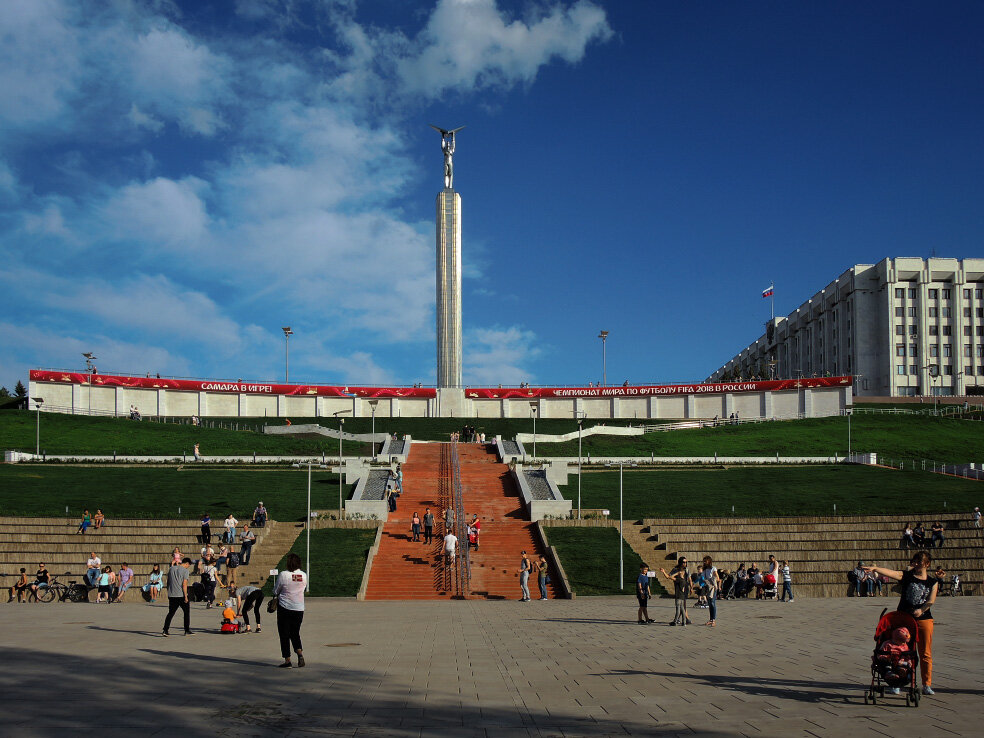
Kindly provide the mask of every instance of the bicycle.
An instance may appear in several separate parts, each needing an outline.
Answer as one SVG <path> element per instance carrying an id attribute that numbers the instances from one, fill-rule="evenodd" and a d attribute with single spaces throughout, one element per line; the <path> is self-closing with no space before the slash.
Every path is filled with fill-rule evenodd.
<path id="1" fill-rule="evenodd" d="M 35 594 L 36 600 L 43 603 L 49 603 L 53 601 L 57 598 L 59 602 L 71 601 L 72 602 L 83 602 L 88 600 L 88 591 L 86 587 L 75 581 L 71 581 L 67 584 L 57 581 L 57 575 L 52 577 L 47 586 L 43 587 L 39 587 Z"/>

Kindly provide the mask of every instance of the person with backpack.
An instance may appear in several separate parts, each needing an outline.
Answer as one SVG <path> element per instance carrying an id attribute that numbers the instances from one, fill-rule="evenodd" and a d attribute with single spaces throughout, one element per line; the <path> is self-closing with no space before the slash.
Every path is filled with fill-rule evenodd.
<path id="1" fill-rule="evenodd" d="M 236 587 L 236 571 L 243 562 L 239 553 L 231 550 L 228 555 L 227 564 L 226 587 Z"/>
<path id="2" fill-rule="evenodd" d="M 218 573 L 216 567 L 211 561 L 203 562 L 203 567 L 201 575 L 201 582 L 205 591 L 206 609 L 210 609 L 215 601 L 215 592 L 218 582 Z"/>
<path id="3" fill-rule="evenodd" d="M 277 601 L 277 621 L 281 652 L 284 662 L 280 664 L 280 668 L 291 668 L 291 646 L 297 655 L 298 667 L 305 667 L 300 631 L 305 609 L 304 598 L 308 580 L 305 572 L 301 570 L 301 560 L 298 554 L 292 553 L 287 555 L 286 570 L 279 572 L 274 589 L 274 595 Z"/>

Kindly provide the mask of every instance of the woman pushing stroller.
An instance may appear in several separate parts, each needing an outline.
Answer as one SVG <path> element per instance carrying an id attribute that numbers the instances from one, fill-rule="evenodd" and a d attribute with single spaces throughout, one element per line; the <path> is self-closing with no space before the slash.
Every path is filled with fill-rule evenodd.
<path id="1" fill-rule="evenodd" d="M 932 683 L 932 658 L 931 654 L 934 623 L 930 608 L 934 604 L 938 591 L 940 580 L 928 571 L 933 559 L 927 551 L 921 550 L 912 555 L 908 569 L 904 572 L 876 566 L 863 566 L 864 570 L 901 582 L 901 597 L 897 610 L 912 617 L 918 630 L 917 643 L 923 695 L 933 695 Z"/>

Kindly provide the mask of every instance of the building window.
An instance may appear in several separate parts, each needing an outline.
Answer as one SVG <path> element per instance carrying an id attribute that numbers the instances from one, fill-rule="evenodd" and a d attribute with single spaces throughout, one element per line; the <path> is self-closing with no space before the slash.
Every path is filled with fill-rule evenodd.
<path id="1" fill-rule="evenodd" d="M 942 299 L 946 300 L 950 300 L 951 298 L 951 290 L 947 288 L 942 290 Z"/>
<path id="2" fill-rule="evenodd" d="M 977 374 L 980 375 L 984 375 L 984 365 L 978 365 L 977 370 Z"/>
<path id="3" fill-rule="evenodd" d="M 916 324 L 913 324 L 909 326 L 909 335 L 912 336 L 916 336 L 918 333 L 918 329 Z"/>
<path id="4" fill-rule="evenodd" d="M 984 299 L 984 289 L 978 288 L 974 290 L 975 299 L 981 300 L 979 299 Z"/>
<path id="5" fill-rule="evenodd" d="M 972 330 L 971 326 L 964 326 L 963 329 L 963 335 L 966 336 L 971 336 L 972 334 Z"/>
<path id="6" fill-rule="evenodd" d="M 900 344 L 896 344 L 896 356 L 902 357 L 906 356 L 905 344 L 898 343 Z"/>
<path id="7" fill-rule="evenodd" d="M 943 367 L 943 371 L 944 375 L 952 376 L 953 374 L 953 367 L 948 364 Z"/>
<path id="8" fill-rule="evenodd" d="M 929 335 L 934 336 L 938 335 L 938 326 L 932 325 L 933 326 L 929 326 Z"/>
<path id="9" fill-rule="evenodd" d="M 949 307 L 943 307 L 942 310 L 942 317 L 948 318 L 951 317 L 951 308 Z"/>
<path id="10" fill-rule="evenodd" d="M 905 334 L 904 325 L 897 325 L 895 329 L 895 331 L 896 335 L 903 335 Z"/>
<path id="11" fill-rule="evenodd" d="M 946 336 L 952 335 L 952 326 L 948 325 L 944 325 L 943 327 L 942 325 L 942 333 L 945 337 Z"/>
<path id="12" fill-rule="evenodd" d="M 909 356 L 914 358 L 918 356 L 917 347 L 917 343 L 909 343 Z"/>
<path id="13" fill-rule="evenodd" d="M 984 318 L 984 308 L 976 308 L 976 317 L 980 318 Z"/>
<path id="14" fill-rule="evenodd" d="M 938 308 L 934 306 L 928 308 L 928 316 L 932 318 L 934 318 L 938 317 Z"/>
<path id="15" fill-rule="evenodd" d="M 969 289 L 963 289 L 963 298 L 966 299 L 971 299 L 971 290 Z"/>
<path id="16" fill-rule="evenodd" d="M 939 344 L 933 344 L 929 346 L 930 353 L 930 357 L 939 357 Z"/>
<path id="17" fill-rule="evenodd" d="M 918 372 L 918 366 L 917 364 L 913 364 L 909 366 L 909 374 L 912 375 L 916 375 Z"/>
<path id="18" fill-rule="evenodd" d="M 979 359 L 980 358 L 984 357 L 984 344 L 978 344 L 976 347 L 976 355 Z"/>
<path id="19" fill-rule="evenodd" d="M 915 318 L 916 316 L 916 308 L 914 307 L 909 307 L 907 311 L 908 318 L 909 317 Z"/>
<path id="20" fill-rule="evenodd" d="M 984 326 L 977 326 L 975 330 L 976 330 L 976 335 L 979 336 L 984 336 Z"/>
<path id="21" fill-rule="evenodd" d="M 967 318 L 971 317 L 971 308 L 969 307 L 964 307 L 963 310 L 963 317 Z"/>
<path id="22" fill-rule="evenodd" d="M 909 288 L 908 291 L 908 295 L 909 299 L 915 299 L 917 295 L 917 290 L 914 288 Z"/>
<path id="23" fill-rule="evenodd" d="M 939 294 L 939 290 L 937 289 L 929 289 L 928 292 L 928 298 L 931 299 L 938 299 Z"/>
<path id="24" fill-rule="evenodd" d="M 969 344 L 965 344 L 964 347 L 964 357 L 968 358 L 972 357 L 972 346 Z"/>
<path id="25" fill-rule="evenodd" d="M 895 297 L 898 299 L 903 299 L 905 295 L 905 289 L 903 288 L 896 288 L 895 291 Z"/>
<path id="26" fill-rule="evenodd" d="M 906 310 L 902 307 L 896 307 L 895 310 L 895 316 L 898 317 L 904 317 L 905 311 Z"/>
<path id="27" fill-rule="evenodd" d="M 906 368 L 904 364 L 899 364 L 896 368 L 897 375 L 905 375 L 906 371 L 905 372 Z"/>
<path id="28" fill-rule="evenodd" d="M 952 356 L 952 344 L 943 344 L 943 357 L 948 358 Z"/>

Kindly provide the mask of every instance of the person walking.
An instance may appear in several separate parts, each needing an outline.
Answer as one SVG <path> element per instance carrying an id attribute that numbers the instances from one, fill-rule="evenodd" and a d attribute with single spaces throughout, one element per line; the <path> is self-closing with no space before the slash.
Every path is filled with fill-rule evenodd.
<path id="1" fill-rule="evenodd" d="M 211 531 L 210 527 L 211 521 L 210 515 L 206 512 L 202 516 L 200 521 L 202 545 L 207 546 L 211 543 Z"/>
<path id="2" fill-rule="evenodd" d="M 548 598 L 547 586 L 548 580 L 548 564 L 546 558 L 542 555 L 539 556 L 538 571 L 538 585 L 540 593 L 540 601 L 546 601 Z"/>
<path id="3" fill-rule="evenodd" d="M 446 532 L 452 532 L 455 528 L 456 518 L 455 509 L 450 505 L 444 512 L 444 517 Z"/>
<path id="4" fill-rule="evenodd" d="M 202 461 L 201 453 L 200 452 L 199 443 L 195 442 L 193 449 L 193 453 L 195 462 L 199 462 Z"/>
<path id="5" fill-rule="evenodd" d="M 184 557 L 179 564 L 171 566 L 167 574 L 167 589 L 169 604 L 169 611 L 164 622 L 162 633 L 164 637 L 169 637 L 169 628 L 173 617 L 179 608 L 183 611 L 185 636 L 192 635 L 190 624 L 190 612 L 188 590 L 188 584 L 191 562 L 190 558 Z"/>
<path id="6" fill-rule="evenodd" d="M 235 596 L 237 607 L 237 616 L 243 617 L 245 628 L 245 632 L 251 632 L 251 627 L 249 615 L 249 609 L 253 610 L 256 622 L 256 633 L 261 632 L 261 624 L 260 607 L 263 601 L 264 597 L 262 590 L 252 585 L 246 585 L 238 588 L 230 590 L 230 596 Z"/>
<path id="7" fill-rule="evenodd" d="M 474 531 L 474 546 L 477 552 L 479 548 L 480 543 L 481 527 L 481 523 L 479 519 L 477 514 L 474 514 L 471 524 L 471 527 Z"/>
<path id="8" fill-rule="evenodd" d="M 423 517 L 424 533 L 424 544 L 431 544 L 433 539 L 433 529 L 435 521 L 435 517 L 428 507 L 426 509 Z"/>
<path id="9" fill-rule="evenodd" d="M 648 565 L 642 564 L 640 567 L 640 574 L 637 580 L 636 591 L 639 607 L 637 615 L 639 624 L 647 625 L 655 621 L 649 617 L 648 610 L 648 601 L 651 597 L 650 578 L 648 573 L 649 569 Z"/>
<path id="10" fill-rule="evenodd" d="M 791 585 L 791 575 L 787 560 L 782 560 L 780 567 L 780 575 L 782 579 L 782 593 L 780 601 L 785 602 L 788 593 L 788 600 L 791 604 L 794 600 Z"/>
<path id="11" fill-rule="evenodd" d="M 673 582 L 674 590 L 675 614 L 671 626 L 679 625 L 684 626 L 691 624 L 687 611 L 687 598 L 690 588 L 690 577 L 687 567 L 687 560 L 685 556 L 679 556 L 677 565 L 668 573 L 662 567 L 660 570 L 665 579 Z"/>
<path id="12" fill-rule="evenodd" d="M 444 539 L 444 548 L 445 558 L 447 566 L 453 566 L 455 562 L 457 544 L 458 540 L 456 536 L 449 530 Z"/>
<path id="13" fill-rule="evenodd" d="M 305 667 L 300 631 L 305 609 L 304 595 L 307 584 L 307 575 L 301 568 L 301 558 L 295 553 L 290 553 L 287 558 L 286 571 L 279 572 L 274 589 L 274 595 L 278 600 L 277 615 L 277 623 L 282 656 L 284 660 L 280 668 L 291 668 L 291 645 L 296 654 L 298 667 Z"/>
<path id="14" fill-rule="evenodd" d="M 702 573 L 707 591 L 707 600 L 709 612 L 709 621 L 705 624 L 712 627 L 716 626 L 717 605 L 716 605 L 717 595 L 721 582 L 717 569 L 713 566 L 713 562 L 711 556 L 705 556 L 702 561 Z"/>
<path id="15" fill-rule="evenodd" d="M 877 566 L 864 566 L 865 571 L 901 582 L 901 595 L 897 610 L 908 614 L 915 620 L 918 630 L 917 638 L 922 685 L 922 694 L 927 695 L 935 694 L 932 688 L 932 647 L 934 624 L 931 607 L 935 602 L 938 592 L 940 580 L 929 571 L 933 559 L 927 550 L 919 550 L 912 555 L 908 569 L 904 572 Z M 892 688 L 893 693 L 898 694 L 897 688 Z"/>
<path id="16" fill-rule="evenodd" d="M 521 602 L 530 602 L 530 594 L 528 585 L 528 581 L 532 568 L 532 562 L 528 559 L 527 552 L 524 550 L 522 554 L 519 572 L 521 591 Z"/>
<path id="17" fill-rule="evenodd" d="M 242 544 L 240 555 L 241 563 L 244 566 L 249 564 L 251 556 L 251 551 L 256 541 L 256 534 L 250 529 L 250 525 L 246 522 L 240 535 Z"/>
<path id="18" fill-rule="evenodd" d="M 412 516 L 411 527 L 412 537 L 412 541 L 416 542 L 420 542 L 421 524 L 421 520 L 417 512 L 415 511 Z"/>
<path id="19" fill-rule="evenodd" d="M 215 591 L 219 581 L 218 573 L 214 564 L 209 560 L 202 563 L 201 582 L 205 590 L 206 609 L 211 609 L 215 600 Z"/>

